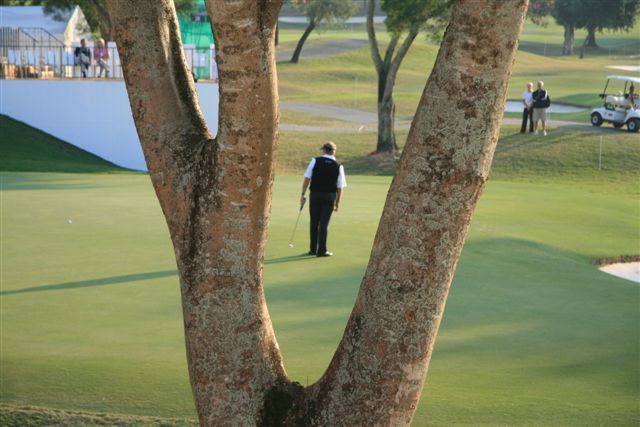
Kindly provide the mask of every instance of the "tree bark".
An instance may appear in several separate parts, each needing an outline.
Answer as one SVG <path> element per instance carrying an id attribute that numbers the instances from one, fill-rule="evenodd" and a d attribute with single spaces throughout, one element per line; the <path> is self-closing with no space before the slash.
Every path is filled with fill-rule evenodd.
<path id="1" fill-rule="evenodd" d="M 573 54 L 574 45 L 575 39 L 575 30 L 573 24 L 565 24 L 564 27 L 563 55 L 567 56 Z"/>
<path id="2" fill-rule="evenodd" d="M 398 150 L 395 135 L 395 106 L 392 95 L 378 102 L 378 133 L 377 138 L 376 153 L 392 153 Z"/>
<path id="3" fill-rule="evenodd" d="M 176 14 L 171 0 L 111 0 L 109 6 L 116 28 L 116 36 L 133 114 L 152 182 L 166 218 L 176 257 L 180 279 L 189 375 L 201 425 L 255 425 L 262 415 L 267 393 L 275 384 L 284 381 L 286 376 L 266 306 L 262 284 L 263 258 L 270 207 L 274 152 L 279 118 L 274 49 L 274 32 L 280 1 L 206 1 L 216 38 L 219 70 L 219 129 L 217 138 L 213 139 L 200 112 L 194 86 L 183 54 Z"/>
<path id="4" fill-rule="evenodd" d="M 154 187 L 169 228 L 179 270 L 189 374 L 201 425 L 299 425 L 318 426 L 409 425 L 421 392 L 451 280 L 475 206 L 488 175 L 502 116 L 508 80 L 527 4 L 527 0 L 487 0 L 480 9 L 475 0 L 458 0 L 454 5 L 451 22 L 419 104 L 396 175 L 390 189 L 366 273 L 345 333 L 327 371 L 315 385 L 305 388 L 287 379 L 264 299 L 262 272 L 273 176 L 273 160 L 278 122 L 278 104 L 273 40 L 280 2 L 206 0 L 217 42 L 219 65 L 219 132 L 215 140 L 204 122 L 182 50 L 176 15 L 172 0 L 109 0 L 109 8 L 113 20 L 132 111 Z"/>
<path id="5" fill-rule="evenodd" d="M 585 44 L 586 47 L 591 48 L 599 48 L 599 47 L 596 41 L 596 29 L 591 27 L 590 27 L 586 29 L 588 32 Z"/>
<path id="6" fill-rule="evenodd" d="M 315 28 L 316 27 L 315 20 L 311 19 L 301 38 L 299 40 L 293 53 L 292 57 L 290 61 L 292 63 L 298 63 L 301 52 L 304 45 L 308 37 Z"/>
<path id="7" fill-rule="evenodd" d="M 314 425 L 407 425 L 411 422 L 423 385 L 449 288 L 474 208 L 488 176 L 502 118 L 508 80 L 527 6 L 527 1 L 489 0 L 478 8 L 476 0 L 461 0 L 454 3 L 451 20 L 435 64 L 420 101 L 396 174 L 389 192 L 367 269 L 355 305 L 339 347 L 326 373 L 310 390 L 317 406 L 323 409 L 314 420 Z"/>

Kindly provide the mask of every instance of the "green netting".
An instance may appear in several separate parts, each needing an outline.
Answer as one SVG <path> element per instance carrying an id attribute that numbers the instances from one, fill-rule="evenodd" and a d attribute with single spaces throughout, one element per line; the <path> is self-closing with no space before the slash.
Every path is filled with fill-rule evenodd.
<path id="1" fill-rule="evenodd" d="M 204 0 L 197 0 L 197 9 L 189 13 L 182 13 L 178 16 L 182 39 L 184 44 L 192 44 L 196 46 L 196 48 L 209 48 L 209 45 L 214 43 L 214 38 L 206 11 Z"/>
<path id="2" fill-rule="evenodd" d="M 211 78 L 210 73 L 209 60 L 210 56 L 209 53 L 210 45 L 214 43 L 214 38 L 206 11 L 204 0 L 198 0 L 196 9 L 193 12 L 181 13 L 178 17 L 183 45 L 195 45 L 195 52 L 186 51 L 189 62 L 192 66 L 192 70 L 198 78 Z"/>

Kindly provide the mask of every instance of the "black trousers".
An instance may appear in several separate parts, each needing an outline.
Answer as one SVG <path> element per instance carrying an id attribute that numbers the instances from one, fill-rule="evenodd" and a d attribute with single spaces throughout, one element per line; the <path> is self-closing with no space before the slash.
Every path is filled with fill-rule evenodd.
<path id="1" fill-rule="evenodd" d="M 533 132 L 533 117 L 532 119 L 533 112 L 533 108 L 529 109 L 525 108 L 523 110 L 522 119 L 522 123 L 520 132 L 525 134 L 527 125 L 527 119 L 529 122 L 529 132 Z"/>
<path id="2" fill-rule="evenodd" d="M 334 207 L 336 199 L 336 193 L 332 192 L 328 193 L 324 192 L 311 192 L 310 197 L 309 209 L 310 217 L 310 252 L 321 254 L 327 252 L 327 246 L 328 226 Z"/>

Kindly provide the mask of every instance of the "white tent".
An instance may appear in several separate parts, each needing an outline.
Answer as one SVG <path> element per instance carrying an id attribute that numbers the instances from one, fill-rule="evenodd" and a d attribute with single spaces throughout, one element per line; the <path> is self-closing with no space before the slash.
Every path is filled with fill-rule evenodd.
<path id="1" fill-rule="evenodd" d="M 43 6 L 0 6 L 0 28 L 7 29 L 21 30 L 28 34 L 30 34 L 41 44 L 52 44 L 56 42 L 47 35 L 49 35 L 56 39 L 67 47 L 79 44 L 80 39 L 85 38 L 90 38 L 91 34 L 89 25 L 81 9 L 77 6 L 61 16 L 61 20 L 56 19 L 53 15 L 46 15 Z M 2 34 L 7 34 L 4 30 Z"/>

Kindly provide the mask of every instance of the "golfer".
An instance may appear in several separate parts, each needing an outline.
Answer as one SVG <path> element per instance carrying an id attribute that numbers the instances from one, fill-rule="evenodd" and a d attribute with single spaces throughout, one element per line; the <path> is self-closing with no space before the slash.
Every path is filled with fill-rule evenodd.
<path id="1" fill-rule="evenodd" d="M 343 189 L 347 186 L 343 166 L 338 163 L 335 156 L 337 148 L 335 142 L 327 141 L 321 148 L 324 155 L 311 159 L 304 175 L 300 203 L 303 204 L 306 200 L 305 193 L 310 186 L 310 201 L 309 205 L 310 221 L 310 247 L 308 255 L 315 255 L 319 257 L 326 257 L 334 255 L 327 250 L 328 225 L 333 211 L 338 211 Z"/>

